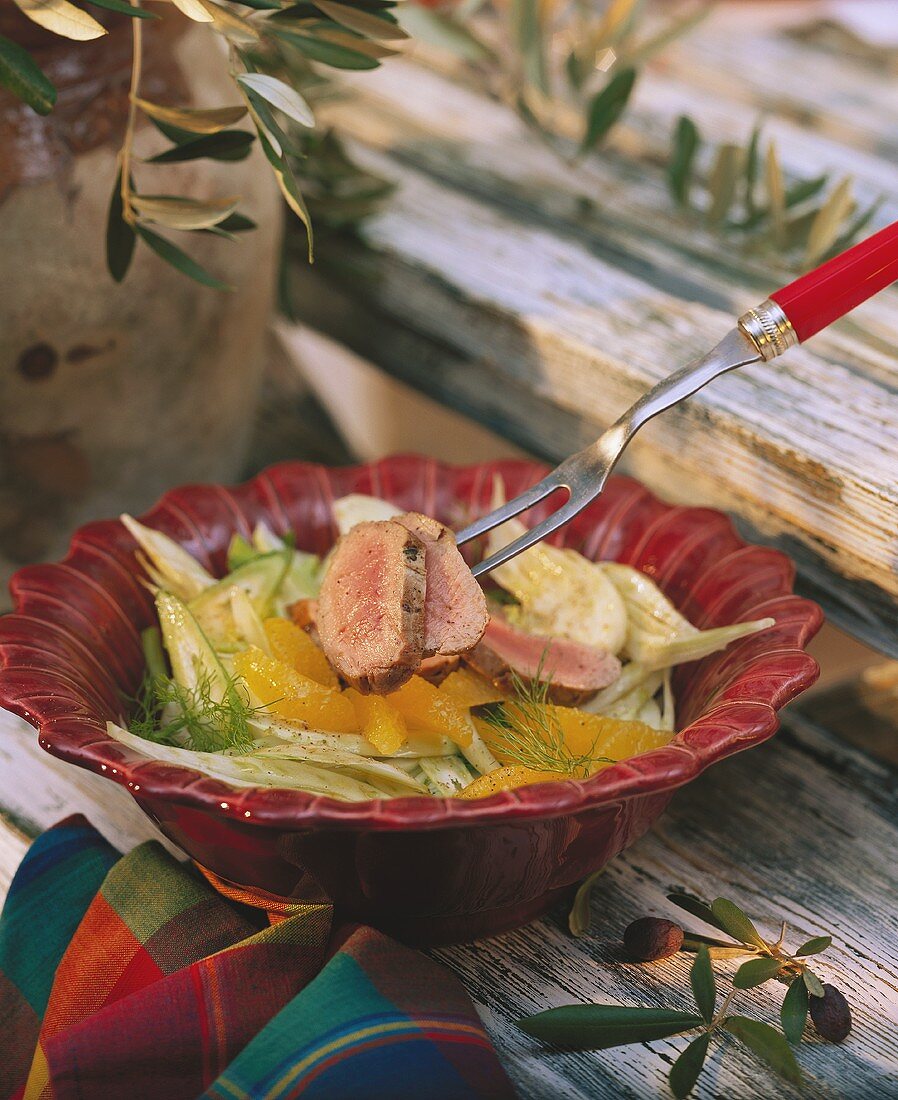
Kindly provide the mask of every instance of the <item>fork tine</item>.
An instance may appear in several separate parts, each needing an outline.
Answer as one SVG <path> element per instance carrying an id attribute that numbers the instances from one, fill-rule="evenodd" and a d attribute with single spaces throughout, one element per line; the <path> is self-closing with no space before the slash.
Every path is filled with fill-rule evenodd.
<path id="1" fill-rule="evenodd" d="M 556 468 L 543 479 L 511 500 L 470 524 L 456 535 L 456 542 L 459 546 L 480 536 L 537 504 L 559 489 L 568 487 Z"/>
<path id="2" fill-rule="evenodd" d="M 548 537 L 581 511 L 589 502 L 595 494 L 578 494 L 576 497 L 572 496 L 561 506 L 543 521 L 483 561 L 474 566 L 472 570 L 474 576 L 480 576 L 501 565 L 513 557 Z"/>

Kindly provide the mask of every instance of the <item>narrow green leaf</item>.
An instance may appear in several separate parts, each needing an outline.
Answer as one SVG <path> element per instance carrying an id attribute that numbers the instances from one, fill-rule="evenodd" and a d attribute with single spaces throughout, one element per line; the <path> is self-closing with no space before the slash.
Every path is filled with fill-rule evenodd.
<path id="1" fill-rule="evenodd" d="M 547 36 L 543 23 L 540 0 L 511 0 L 509 10 L 511 36 L 520 57 L 525 80 L 544 94 L 549 93 L 548 68 L 546 54 L 546 44 Z"/>
<path id="2" fill-rule="evenodd" d="M 779 960 L 767 957 L 751 959 L 740 966 L 733 978 L 733 985 L 739 989 L 749 989 L 762 984 L 779 974 L 782 967 Z"/>
<path id="3" fill-rule="evenodd" d="M 546 1011 L 519 1021 L 519 1026 L 529 1034 L 554 1045 L 574 1049 L 606 1049 L 615 1046 L 658 1039 L 687 1031 L 702 1025 L 702 1016 L 685 1012 L 665 1009 L 622 1007 L 607 1005 L 586 1004 L 566 1006 Z"/>
<path id="4" fill-rule="evenodd" d="M 790 1047 L 783 1035 L 771 1026 L 763 1022 L 740 1016 L 731 1016 L 722 1025 L 731 1033 L 748 1046 L 757 1056 L 782 1077 L 793 1084 L 801 1085 L 803 1080 L 800 1068 Z"/>
<path id="5" fill-rule="evenodd" d="M 230 289 L 225 283 L 211 275 L 186 253 L 171 242 L 151 231 L 144 226 L 139 225 L 135 228 L 137 233 L 159 257 L 176 269 L 202 285 L 220 290 Z"/>
<path id="6" fill-rule="evenodd" d="M 238 212 L 234 212 L 218 224 L 217 228 L 233 233 L 237 233 L 250 230 L 257 228 L 257 224 L 250 218 Z"/>
<path id="7" fill-rule="evenodd" d="M 727 932 L 726 928 L 715 915 L 710 905 L 691 895 L 676 892 L 667 895 L 668 900 L 678 907 L 698 918 L 708 924 L 719 929 L 720 931 Z"/>
<path id="8" fill-rule="evenodd" d="M 703 1067 L 708 1050 L 711 1038 L 710 1034 L 703 1034 L 691 1042 L 679 1056 L 672 1066 L 669 1075 L 669 1083 L 674 1096 L 679 1100 L 684 1100 L 694 1088 Z"/>
<path id="9" fill-rule="evenodd" d="M 839 236 L 845 222 L 850 216 L 855 207 L 855 201 L 853 197 L 853 181 L 851 177 L 847 177 L 840 182 L 820 208 L 808 234 L 805 258 L 807 265 L 815 263 L 834 243 Z"/>
<path id="10" fill-rule="evenodd" d="M 206 228 L 219 223 L 233 213 L 240 200 L 240 196 L 232 196 L 202 200 L 179 196 L 157 195 L 136 195 L 132 196 L 131 202 L 141 219 L 157 223 L 173 229 L 184 230 L 196 230 Z"/>
<path id="11" fill-rule="evenodd" d="M 810 969 L 806 968 L 803 972 L 803 980 L 810 994 L 816 997 L 824 997 L 825 991 L 822 982 Z"/>
<path id="12" fill-rule="evenodd" d="M 123 219 L 123 205 L 121 191 L 122 175 L 120 170 L 117 175 L 108 210 L 106 233 L 106 255 L 107 269 L 114 280 L 119 283 L 123 280 L 129 268 L 136 243 L 135 231 Z"/>
<path id="13" fill-rule="evenodd" d="M 590 909 L 591 894 L 593 885 L 604 872 L 604 867 L 589 876 L 581 883 L 576 893 L 568 919 L 569 931 L 576 937 L 582 936 L 588 932 L 591 918 Z"/>
<path id="14" fill-rule="evenodd" d="M 315 0 L 317 7 L 335 22 L 363 36 L 383 40 L 402 40 L 408 38 L 408 34 L 395 22 L 385 19 L 380 15 L 360 10 L 349 4 L 337 2 L 333 0 Z"/>
<path id="15" fill-rule="evenodd" d="M 157 14 L 149 11 L 142 7 L 138 7 L 128 2 L 128 0 L 85 0 L 88 4 L 121 14 L 136 18 L 147 19 L 156 19 L 161 18 Z"/>
<path id="16" fill-rule="evenodd" d="M 463 60 L 476 63 L 488 60 L 494 56 L 492 50 L 482 42 L 461 22 L 451 14 L 432 10 L 421 5 L 405 3 L 399 10 L 399 20 L 401 25 L 414 39 L 451 53 Z"/>
<path id="17" fill-rule="evenodd" d="M 291 168 L 284 160 L 280 166 L 274 165 L 273 169 L 277 181 L 285 200 L 290 208 L 300 219 L 306 228 L 308 244 L 308 259 L 310 263 L 314 261 L 314 240 L 313 229 L 310 215 Z"/>
<path id="18" fill-rule="evenodd" d="M 216 133 L 238 122 L 245 116 L 247 109 L 244 105 L 207 109 L 194 109 L 167 107 L 137 97 L 135 101 L 145 114 L 154 120 L 192 133 L 205 134 Z"/>
<path id="19" fill-rule="evenodd" d="M 719 225 L 724 221 L 731 208 L 736 195 L 737 185 L 743 174 L 745 151 L 738 146 L 730 143 L 724 143 L 719 147 L 709 176 L 708 185 L 711 201 L 707 214 L 708 219 L 712 224 Z"/>
<path id="20" fill-rule="evenodd" d="M 826 950 L 832 945 L 832 937 L 827 935 L 813 938 L 807 941 L 795 951 L 795 956 L 806 956 L 816 954 Z"/>
<path id="21" fill-rule="evenodd" d="M 340 69 L 351 70 L 369 70 L 379 67 L 380 62 L 375 58 L 370 57 L 351 49 L 293 29 L 289 29 L 272 23 L 267 29 L 270 34 L 288 43 L 309 59 Z"/>
<path id="22" fill-rule="evenodd" d="M 25 16 L 51 33 L 77 41 L 90 41 L 108 34 L 107 29 L 90 15 L 67 0 L 13 0 Z"/>
<path id="23" fill-rule="evenodd" d="M 149 159 L 147 163 L 176 163 L 205 158 L 222 161 L 237 161 L 245 159 L 249 155 L 255 136 L 247 131 L 227 130 L 197 137 L 191 136 L 190 140 L 183 141 Z"/>
<path id="24" fill-rule="evenodd" d="M 594 149 L 609 132 L 622 115 L 635 85 L 637 73 L 634 68 L 626 68 L 611 79 L 607 85 L 593 97 L 588 107 L 586 129 L 580 148 L 581 154 Z"/>
<path id="25" fill-rule="evenodd" d="M 243 6 L 249 7 L 255 10 L 269 11 L 277 11 L 281 10 L 281 0 L 235 0 L 233 1 Z"/>
<path id="26" fill-rule="evenodd" d="M 672 195 L 679 204 L 687 206 L 693 174 L 695 158 L 700 145 L 700 136 L 697 127 L 691 118 L 681 115 L 676 122 L 673 138 L 672 151 L 668 167 L 668 181 Z"/>
<path id="27" fill-rule="evenodd" d="M 784 201 L 787 209 L 806 201 L 813 197 L 825 188 L 830 178 L 827 173 L 817 177 L 797 181 L 786 189 Z"/>
<path id="28" fill-rule="evenodd" d="M 748 944 L 764 949 L 767 945 L 743 910 L 727 899 L 717 898 L 710 905 L 719 927 L 739 941 Z"/>
<path id="29" fill-rule="evenodd" d="M 0 83 L 40 115 L 46 115 L 51 111 L 56 101 L 56 89 L 23 47 L 0 35 Z"/>
<path id="30" fill-rule="evenodd" d="M 716 998 L 716 985 L 707 946 L 702 945 L 699 949 L 690 972 L 690 980 L 696 1004 L 705 1022 L 710 1024 L 714 1017 Z"/>
<path id="31" fill-rule="evenodd" d="M 697 952 L 701 946 L 706 946 L 711 960 L 743 958 L 747 955 L 755 955 L 757 950 L 752 947 L 740 944 L 738 945 L 693 933 L 687 932 L 684 938 L 681 950 L 692 952 Z"/>
<path id="32" fill-rule="evenodd" d="M 772 140 L 768 146 L 765 166 L 766 186 L 773 241 L 780 246 L 784 245 L 785 227 L 785 184 L 775 144 Z"/>
<path id="33" fill-rule="evenodd" d="M 315 123 L 314 115 L 308 104 L 299 93 L 284 82 L 267 74 L 259 73 L 245 73 L 238 76 L 237 81 L 250 93 L 250 97 L 257 96 L 295 121 L 307 127 L 314 127 Z"/>
<path id="34" fill-rule="evenodd" d="M 759 172 L 759 150 L 761 134 L 760 125 L 753 128 L 746 150 L 744 185 L 744 200 L 745 208 L 748 219 L 752 219 L 757 211 L 757 207 L 755 190 Z"/>
<path id="35" fill-rule="evenodd" d="M 879 196 L 866 210 L 862 211 L 851 221 L 828 251 L 821 259 L 828 259 L 846 249 L 873 219 L 885 201 L 883 196 Z"/>
<path id="36" fill-rule="evenodd" d="M 801 977 L 796 977 L 789 986 L 781 1007 L 781 1020 L 784 1034 L 789 1042 L 795 1045 L 800 1042 L 805 1028 L 809 1007 L 809 996 L 807 988 Z"/>

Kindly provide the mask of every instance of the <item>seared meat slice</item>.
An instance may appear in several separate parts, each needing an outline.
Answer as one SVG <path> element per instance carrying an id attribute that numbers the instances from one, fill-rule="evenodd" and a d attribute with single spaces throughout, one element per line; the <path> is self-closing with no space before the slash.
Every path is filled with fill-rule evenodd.
<path id="1" fill-rule="evenodd" d="M 286 610 L 290 619 L 304 630 L 309 630 L 315 627 L 317 615 L 317 600 L 312 598 L 301 598 L 288 606 Z"/>
<path id="2" fill-rule="evenodd" d="M 323 650 L 335 670 L 362 693 L 386 693 L 404 684 L 417 670 L 424 654 L 425 628 L 425 549 L 420 539 L 404 526 L 391 520 L 359 523 L 337 542 L 319 594 L 316 621 Z"/>
<path id="3" fill-rule="evenodd" d="M 548 695 L 550 700 L 561 705 L 576 706 L 617 679 L 621 670 L 620 661 L 609 652 L 566 639 L 550 639 L 517 630 L 501 619 L 491 618 L 479 644 L 462 658 L 474 668 L 506 691 L 512 685 L 512 671 L 526 682 L 531 682 L 538 676 L 549 683 Z"/>
<path id="4" fill-rule="evenodd" d="M 444 655 L 438 654 L 424 659 L 419 668 L 417 674 L 435 685 L 439 685 L 448 675 L 459 667 L 462 658 L 458 655 Z"/>
<path id="5" fill-rule="evenodd" d="M 410 512 L 395 518 L 395 522 L 403 525 L 424 543 L 426 576 L 424 656 L 459 654 L 471 649 L 481 638 L 489 620 L 484 593 L 459 552 L 452 531 L 437 521 L 420 513 Z"/>

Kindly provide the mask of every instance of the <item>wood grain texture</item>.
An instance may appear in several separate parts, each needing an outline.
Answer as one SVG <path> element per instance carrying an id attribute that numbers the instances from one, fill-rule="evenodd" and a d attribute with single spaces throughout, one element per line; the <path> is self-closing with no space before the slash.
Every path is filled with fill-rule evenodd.
<path id="1" fill-rule="evenodd" d="M 722 894 L 742 904 L 767 932 L 787 918 L 793 947 L 816 933 L 833 932 L 836 943 L 815 967 L 822 977 L 842 989 L 851 1002 L 856 1027 L 846 1044 L 836 1048 L 809 1036 L 799 1054 L 815 1097 L 874 1100 L 898 1094 L 898 969 L 894 949 L 898 928 L 894 898 L 898 895 L 898 772 L 851 749 L 793 716 L 792 726 L 764 746 L 720 764 L 677 795 L 656 829 L 610 865 L 594 892 L 592 932 L 578 941 L 567 934 L 565 910 L 499 939 L 438 951 L 436 955 L 459 975 L 474 1000 L 523 1099 L 636 1100 L 667 1095 L 665 1077 L 684 1040 L 668 1040 L 596 1054 L 546 1052 L 514 1026 L 519 1017 L 555 1005 L 589 1000 L 686 1008 L 689 958 L 684 956 L 642 967 L 623 962 L 619 944 L 622 929 L 635 917 L 653 912 L 677 917 L 664 895 L 676 887 L 709 898 Z M 0 712 L 0 806 L 26 817 L 30 830 L 44 828 L 69 812 L 82 811 L 121 849 L 158 834 L 125 792 L 106 781 L 44 755 L 29 725 Z M 764 1071 L 731 1040 L 715 1055 L 698 1100 L 769 1100 L 795 1096 Z M 22 836 L 0 821 L 0 893 L 1 897 L 25 848 Z M 772 1021 L 778 1010 L 783 987 L 770 985 L 740 997 L 736 1008 Z M 716 964 L 720 987 L 725 989 L 732 965 Z"/>
<path id="2" fill-rule="evenodd" d="M 361 241 L 328 244 L 314 273 L 322 298 L 343 295 L 344 310 L 330 309 L 328 332 L 359 334 L 355 345 L 392 373 L 554 459 L 591 439 L 651 383 L 716 342 L 738 314 L 792 276 L 765 256 L 741 253 L 671 207 L 661 168 L 673 120 L 683 110 L 695 116 L 711 140 L 745 136 L 770 100 L 773 74 L 789 72 L 768 133 L 778 138 L 787 172 L 852 172 L 860 197 L 886 196 L 881 219 L 898 218 L 898 172 L 888 150 L 898 139 L 898 110 L 875 71 L 847 60 L 830 83 L 818 80 L 821 65 L 832 70 L 830 55 L 785 36 L 759 33 L 734 43 L 716 16 L 642 78 L 631 113 L 606 152 L 573 169 L 539 144 L 508 109 L 436 69 L 403 59 L 346 82 L 351 93 L 328 114 L 366 164 L 402 184 L 390 206 L 366 226 Z M 628 469 L 670 498 L 725 507 L 740 516 L 747 530 L 796 554 L 811 589 L 839 621 L 881 647 L 898 653 L 898 490 L 898 404 L 898 293 L 891 289 L 804 348 L 726 378 L 640 432 L 627 457 Z M 378 323 L 378 339 L 353 320 L 358 310 Z M 323 323 L 310 303 L 305 316 Z M 418 345 L 423 362 L 407 352 Z"/>

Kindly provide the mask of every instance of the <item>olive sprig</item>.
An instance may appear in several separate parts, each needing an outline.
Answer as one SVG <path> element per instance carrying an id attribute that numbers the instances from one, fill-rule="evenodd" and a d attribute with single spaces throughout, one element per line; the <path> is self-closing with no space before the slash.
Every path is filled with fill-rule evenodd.
<path id="1" fill-rule="evenodd" d="M 623 943 L 627 955 L 637 962 L 653 962 L 686 950 L 695 954 L 689 977 L 697 1011 L 595 1004 L 562 1006 L 519 1021 L 523 1030 L 545 1042 L 570 1049 L 597 1050 L 697 1032 L 675 1061 L 668 1077 L 675 1098 L 687 1097 L 697 1082 L 712 1043 L 724 1033 L 737 1039 L 784 1079 L 800 1087 L 803 1075 L 792 1048 L 802 1041 L 809 1013 L 819 1036 L 832 1042 L 842 1042 L 851 1030 L 851 1011 L 843 995 L 832 985 L 824 984 L 808 964 L 808 958 L 826 950 L 833 941 L 829 934 L 813 937 L 791 952 L 785 946 L 788 925 L 782 921 L 777 939 L 765 939 L 749 916 L 734 902 L 720 897 L 708 903 L 684 893 L 667 895 L 670 901 L 730 938 L 722 939 L 687 930 L 671 920 L 648 916 L 633 921 L 624 932 Z M 774 979 L 788 986 L 780 1012 L 781 1031 L 766 1022 L 730 1012 L 735 998 Z M 750 957 L 739 966 L 720 1005 L 711 960 Z M 576 922 L 579 931 L 586 930 L 582 918 Z"/>

